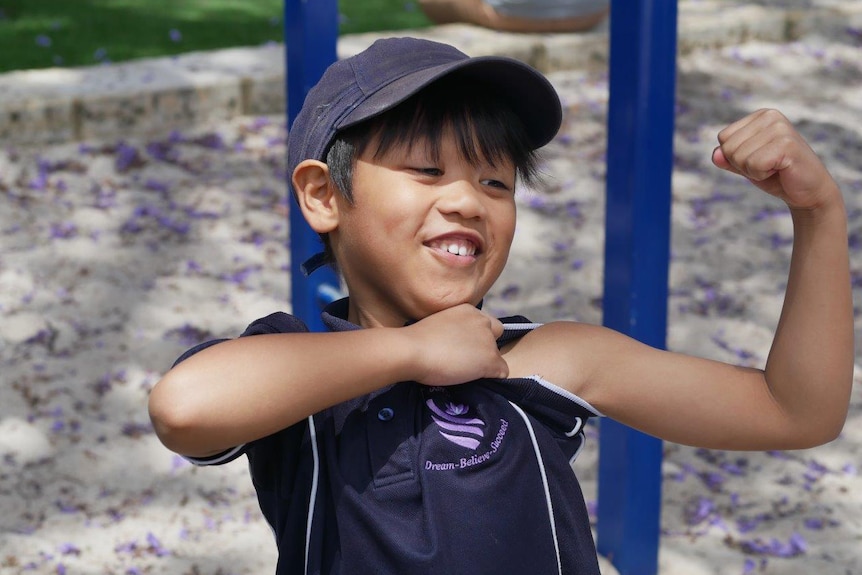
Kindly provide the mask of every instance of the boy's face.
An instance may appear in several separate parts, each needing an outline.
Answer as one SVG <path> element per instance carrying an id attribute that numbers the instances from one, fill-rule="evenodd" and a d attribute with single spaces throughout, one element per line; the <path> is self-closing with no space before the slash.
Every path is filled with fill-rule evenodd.
<path id="1" fill-rule="evenodd" d="M 514 234 L 516 210 L 514 198 L 515 168 L 509 160 L 494 167 L 484 160 L 473 166 L 461 156 L 451 131 L 445 130 L 441 144 L 439 160 L 434 161 L 424 142 L 416 142 L 412 147 L 394 146 L 382 157 L 374 158 L 375 144 L 358 158 L 353 174 L 353 205 L 339 197 L 339 219 L 337 228 L 329 234 L 332 245 L 351 297 L 350 321 L 368 327 L 378 325 L 399 326 L 461 303 L 478 304 L 501 272 L 506 262 Z"/>

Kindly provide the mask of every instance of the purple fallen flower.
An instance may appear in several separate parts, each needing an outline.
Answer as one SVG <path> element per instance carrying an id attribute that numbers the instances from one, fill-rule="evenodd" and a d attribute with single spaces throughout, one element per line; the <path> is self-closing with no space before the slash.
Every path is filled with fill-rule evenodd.
<path id="1" fill-rule="evenodd" d="M 155 431 L 150 423 L 140 423 L 128 422 L 122 426 L 122 434 L 132 438 L 137 439 L 145 435 L 151 434 Z"/>
<path id="2" fill-rule="evenodd" d="M 46 35 L 41 34 L 36 37 L 35 41 L 38 46 L 47 48 L 52 46 L 52 42 L 51 38 Z"/>
<path id="3" fill-rule="evenodd" d="M 160 557 L 170 555 L 170 551 L 163 547 L 161 543 L 158 539 L 153 533 L 149 532 L 147 535 L 147 542 L 149 546 L 149 551 Z"/>
<path id="4" fill-rule="evenodd" d="M 170 188 L 168 184 L 152 178 L 150 178 L 145 181 L 144 186 L 145 190 L 156 191 L 162 193 L 166 193 L 170 191 Z"/>
<path id="5" fill-rule="evenodd" d="M 167 217 L 162 217 L 157 220 L 161 226 L 180 235 L 185 235 L 190 231 L 191 227 L 188 222 L 182 221 Z"/>
<path id="6" fill-rule="evenodd" d="M 168 141 L 149 142 L 145 148 L 148 154 L 155 159 L 161 161 L 170 162 L 172 163 L 178 161 L 179 157 L 179 153 L 174 146 L 174 142 Z"/>
<path id="7" fill-rule="evenodd" d="M 116 207 L 117 203 L 117 197 L 116 190 L 105 188 L 97 184 L 95 184 L 91 191 L 95 194 L 94 207 L 101 209 L 106 209 Z"/>
<path id="8" fill-rule="evenodd" d="M 183 346 L 193 346 L 213 338 L 213 334 L 207 330 L 187 323 L 179 327 L 166 331 L 163 337 L 167 340 L 178 340 Z"/>
<path id="9" fill-rule="evenodd" d="M 74 504 L 65 502 L 61 500 L 58 500 L 54 503 L 61 513 L 67 514 L 76 513 L 81 511 L 81 506 Z"/>
<path id="10" fill-rule="evenodd" d="M 193 143 L 203 147 L 215 150 L 223 150 L 226 146 L 222 136 L 216 133 L 209 133 L 193 139 Z"/>
<path id="11" fill-rule="evenodd" d="M 767 514 L 760 514 L 754 517 L 741 517 L 736 519 L 736 528 L 741 533 L 748 533 L 755 530 L 763 521 L 771 517 Z"/>
<path id="12" fill-rule="evenodd" d="M 790 236 L 783 236 L 777 233 L 773 233 L 768 236 L 769 241 L 772 249 L 776 250 L 792 245 L 794 239 Z"/>
<path id="13" fill-rule="evenodd" d="M 174 455 L 172 460 L 171 469 L 174 473 L 175 472 L 180 469 L 191 466 L 191 463 L 186 459 L 178 455 Z"/>
<path id="14" fill-rule="evenodd" d="M 803 537 L 795 532 L 786 543 L 774 538 L 767 542 L 759 538 L 740 542 L 742 550 L 748 553 L 754 554 L 788 558 L 805 554 L 807 551 L 807 543 Z"/>
<path id="15" fill-rule="evenodd" d="M 228 274 L 223 274 L 219 276 L 219 279 L 235 284 L 240 285 L 244 283 L 253 273 L 260 271 L 262 266 L 248 266 L 235 271 L 235 272 Z"/>
<path id="16" fill-rule="evenodd" d="M 552 249 L 557 252 L 564 252 L 569 250 L 571 246 L 571 241 L 554 241 L 552 244 Z"/>
<path id="17" fill-rule="evenodd" d="M 172 41 L 176 43 L 181 41 L 182 39 L 182 35 L 180 31 L 176 29 L 171 29 L 169 32 L 169 36 L 171 40 Z"/>
<path id="18" fill-rule="evenodd" d="M 791 551 L 794 555 L 799 554 L 803 554 L 807 552 L 807 542 L 801 534 L 794 532 L 790 537 L 789 544 Z"/>
<path id="19" fill-rule="evenodd" d="M 62 555 L 73 555 L 78 556 L 81 554 L 81 550 L 71 543 L 67 542 L 60 545 L 59 550 Z"/>
<path id="20" fill-rule="evenodd" d="M 730 462 L 725 462 L 720 465 L 722 470 L 732 475 L 739 476 L 745 475 L 745 472 L 739 464 Z"/>
<path id="21" fill-rule="evenodd" d="M 702 472 L 698 475 L 705 485 L 712 491 L 716 492 L 720 491 L 725 481 L 725 477 L 721 474 L 717 472 Z"/>
<path id="22" fill-rule="evenodd" d="M 31 190 L 43 191 L 47 189 L 48 183 L 48 179 L 47 174 L 40 170 L 38 174 L 30 181 L 29 186 Z"/>
<path id="23" fill-rule="evenodd" d="M 188 206 L 183 208 L 183 212 L 191 219 L 217 219 L 222 216 L 219 213 L 211 211 L 204 211 L 198 210 L 192 206 Z"/>
<path id="24" fill-rule="evenodd" d="M 821 518 L 807 518 L 804 522 L 805 527 L 810 530 L 822 530 L 825 526 L 825 521 Z"/>
<path id="25" fill-rule="evenodd" d="M 845 29 L 846 33 L 852 40 L 856 45 L 862 45 L 862 28 L 853 27 L 849 27 Z"/>
<path id="26" fill-rule="evenodd" d="M 520 287 L 516 285 L 507 285 L 501 293 L 501 297 L 505 300 L 510 300 L 516 297 L 520 292 Z"/>
<path id="27" fill-rule="evenodd" d="M 705 497 L 697 497 L 687 503 L 684 509 L 684 517 L 687 525 L 692 526 L 698 525 L 715 513 L 716 510 L 713 501 Z"/>
<path id="28" fill-rule="evenodd" d="M 136 148 L 125 143 L 126 142 L 122 142 L 116 147 L 115 170 L 121 173 L 126 172 L 132 168 L 139 167 L 145 163 L 143 159 Z"/>
<path id="29" fill-rule="evenodd" d="M 537 196 L 531 196 L 528 201 L 529 207 L 540 210 L 545 208 L 547 206 L 547 202 L 544 198 Z"/>
<path id="30" fill-rule="evenodd" d="M 69 239 L 78 235 L 78 228 L 74 223 L 68 222 L 61 222 L 57 223 L 52 223 L 50 227 L 50 237 L 53 239 Z"/>

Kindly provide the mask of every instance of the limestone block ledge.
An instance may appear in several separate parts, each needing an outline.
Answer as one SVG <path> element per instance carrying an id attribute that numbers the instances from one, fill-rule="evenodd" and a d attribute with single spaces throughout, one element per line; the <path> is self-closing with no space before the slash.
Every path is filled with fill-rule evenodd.
<path id="1" fill-rule="evenodd" d="M 242 114 L 270 114 L 284 110 L 284 48 L 280 44 L 259 47 L 232 49 L 188 54 L 176 57 L 139 60 L 117 64 L 75 68 L 58 68 L 14 72 L 0 75 L 0 145 L 48 144 L 72 140 L 115 138 L 130 135 L 160 134 L 207 122 L 226 119 Z"/>

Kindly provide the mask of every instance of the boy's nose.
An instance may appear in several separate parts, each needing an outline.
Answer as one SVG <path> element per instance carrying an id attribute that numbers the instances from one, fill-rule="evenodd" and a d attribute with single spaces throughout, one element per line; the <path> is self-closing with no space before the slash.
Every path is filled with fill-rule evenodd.
<path id="1" fill-rule="evenodd" d="M 483 218 L 486 214 L 486 207 L 483 201 L 484 194 L 479 184 L 474 184 L 464 179 L 458 179 L 443 187 L 438 203 L 438 209 L 445 214 L 457 214 L 466 219 Z"/>

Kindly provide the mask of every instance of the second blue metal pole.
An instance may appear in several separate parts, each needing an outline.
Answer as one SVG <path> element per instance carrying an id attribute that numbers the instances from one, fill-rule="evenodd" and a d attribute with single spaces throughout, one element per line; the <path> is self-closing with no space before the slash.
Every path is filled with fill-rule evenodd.
<path id="1" fill-rule="evenodd" d="M 670 229 L 671 183 L 675 93 L 677 0 L 615 0 L 611 3 L 607 175 L 606 236 L 603 311 L 605 325 L 650 345 L 664 349 L 666 336 Z M 609 558 L 622 575 L 653 575 L 657 574 L 661 500 L 662 442 L 608 419 L 600 423 L 600 446 L 597 543 L 600 552 Z"/>

